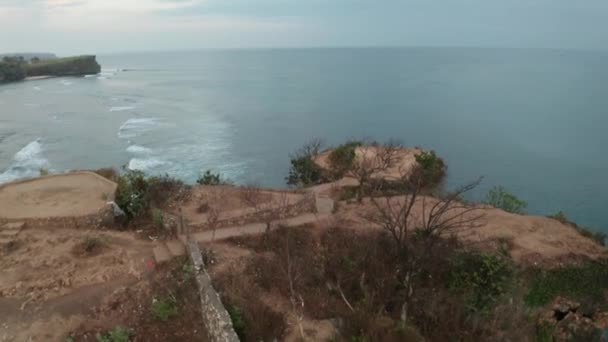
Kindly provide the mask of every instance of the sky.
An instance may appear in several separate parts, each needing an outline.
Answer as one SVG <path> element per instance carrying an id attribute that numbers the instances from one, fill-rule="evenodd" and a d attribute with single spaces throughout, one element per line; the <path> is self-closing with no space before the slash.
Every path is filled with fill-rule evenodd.
<path id="1" fill-rule="evenodd" d="M 0 0 L 0 52 L 54 52 L 62 55 L 82 53 L 110 53 L 115 52 L 215 48 L 261 48 L 371 46 L 457 46 L 486 47 L 608 49 L 608 0 Z"/>

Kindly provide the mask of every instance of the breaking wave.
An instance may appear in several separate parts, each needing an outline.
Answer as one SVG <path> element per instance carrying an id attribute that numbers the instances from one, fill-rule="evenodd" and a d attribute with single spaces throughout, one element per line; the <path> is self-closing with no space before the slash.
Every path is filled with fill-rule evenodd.
<path id="1" fill-rule="evenodd" d="M 39 139 L 38 139 L 29 143 L 15 154 L 13 157 L 13 163 L 7 170 L 0 174 L 0 183 L 4 183 L 23 178 L 38 176 L 41 168 L 48 166 L 49 162 L 43 155 L 43 147 Z"/>

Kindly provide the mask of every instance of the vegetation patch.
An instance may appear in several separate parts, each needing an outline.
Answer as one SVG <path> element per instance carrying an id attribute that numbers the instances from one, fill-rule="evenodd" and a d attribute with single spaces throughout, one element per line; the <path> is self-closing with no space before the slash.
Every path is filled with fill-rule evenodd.
<path id="1" fill-rule="evenodd" d="M 129 222 L 132 220 L 150 212 L 151 208 L 164 206 L 169 202 L 185 198 L 189 194 L 188 187 L 182 182 L 166 175 L 159 177 L 148 177 L 141 171 L 128 170 L 124 174 L 118 175 L 108 171 L 102 171 L 113 179 L 118 185 L 115 197 L 115 201 L 118 206 L 125 211 Z"/>
<path id="2" fill-rule="evenodd" d="M 89 257 L 97 255 L 103 252 L 108 246 L 109 242 L 109 238 L 105 236 L 85 236 L 82 241 L 82 242 L 74 246 L 73 250 L 73 254 L 77 256 L 85 256 Z"/>
<path id="3" fill-rule="evenodd" d="M 356 149 L 364 144 L 359 141 L 350 141 L 332 149 L 328 157 L 328 161 L 333 175 L 331 176 L 335 179 L 341 179 L 345 174 L 353 168 L 353 164 L 355 160 L 356 156 Z"/>
<path id="4" fill-rule="evenodd" d="M 220 173 L 214 173 L 210 170 L 206 170 L 197 180 L 197 184 L 201 185 L 214 186 L 223 185 L 227 185 L 231 184 L 231 182 L 225 179 L 224 180 Z"/>
<path id="5" fill-rule="evenodd" d="M 497 302 L 500 297 L 504 294 L 513 283 L 514 277 L 514 273 L 512 265 L 504 259 L 494 255 L 477 252 L 462 252 L 455 255 L 451 262 L 451 266 L 447 286 L 452 289 L 463 290 L 467 299 L 467 305 L 470 311 L 484 311 L 488 309 Z"/>
<path id="6" fill-rule="evenodd" d="M 105 333 L 98 333 L 96 336 L 96 342 L 130 342 L 130 334 L 129 330 L 120 326 L 118 326 L 113 329 Z"/>
<path id="7" fill-rule="evenodd" d="M 604 291 L 608 288 L 608 262 L 605 260 L 594 262 L 589 262 L 580 266 L 564 266 L 559 268 L 547 270 L 534 270 L 529 283 L 529 290 L 525 298 L 526 303 L 531 306 L 541 306 L 550 302 L 558 295 L 580 300 L 588 299 L 597 301 L 602 299 Z"/>
<path id="8" fill-rule="evenodd" d="M 300 187 L 314 185 L 320 183 L 322 180 L 322 169 L 314 162 L 314 158 L 319 154 L 322 143 L 317 140 L 313 140 L 302 147 L 290 156 L 290 165 L 291 165 L 288 176 L 285 179 L 289 186 Z"/>
<path id="9" fill-rule="evenodd" d="M 161 321 L 165 322 L 178 313 L 177 301 L 173 295 L 169 295 L 169 296 L 157 299 L 154 299 L 151 308 L 151 312 L 154 318 Z"/>
<path id="10" fill-rule="evenodd" d="M 418 164 L 417 173 L 418 171 L 423 187 L 426 188 L 433 189 L 439 186 L 445 178 L 447 171 L 447 167 L 443 160 L 436 155 L 435 151 L 428 152 L 424 151 L 414 156 Z"/>
<path id="11" fill-rule="evenodd" d="M 508 191 L 502 186 L 496 186 L 489 191 L 486 197 L 486 203 L 496 208 L 501 209 L 507 212 L 517 214 L 525 214 L 525 210 L 527 207 L 527 203 Z"/>

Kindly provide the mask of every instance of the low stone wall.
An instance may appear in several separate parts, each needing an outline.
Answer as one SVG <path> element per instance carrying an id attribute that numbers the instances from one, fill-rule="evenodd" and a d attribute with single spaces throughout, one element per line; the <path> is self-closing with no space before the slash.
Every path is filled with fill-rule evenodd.
<path id="1" fill-rule="evenodd" d="M 312 193 L 306 193 L 301 200 L 289 206 L 285 209 L 285 213 L 281 219 L 285 219 L 298 216 L 302 214 L 316 212 L 316 196 Z M 217 222 L 216 229 L 237 226 L 241 226 L 253 223 L 263 222 L 265 218 L 272 209 L 249 213 L 241 216 L 223 220 Z M 194 230 L 205 230 L 209 228 L 207 223 L 201 223 L 203 224 L 191 225 Z"/>
<path id="2" fill-rule="evenodd" d="M 230 316 L 222 303 L 218 293 L 214 290 L 210 277 L 207 272 L 202 258 L 201 251 L 196 241 L 189 237 L 187 240 L 187 246 L 189 254 L 194 266 L 196 274 L 196 279 L 199 290 L 200 301 L 201 300 L 203 320 L 210 342 L 238 342 L 239 338 L 234 330 Z"/>
<path id="3" fill-rule="evenodd" d="M 0 225 L 13 222 L 24 222 L 28 228 L 58 228 L 81 229 L 88 229 L 111 228 L 115 227 L 116 223 L 110 206 L 109 205 L 99 210 L 97 213 L 85 216 L 63 217 L 33 218 L 17 219 L 10 219 L 0 218 Z"/>

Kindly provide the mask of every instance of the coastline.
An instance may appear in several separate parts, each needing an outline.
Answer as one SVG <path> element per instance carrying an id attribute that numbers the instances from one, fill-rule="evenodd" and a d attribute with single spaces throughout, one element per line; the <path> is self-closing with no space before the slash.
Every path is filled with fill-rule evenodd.
<path id="1" fill-rule="evenodd" d="M 32 76 L 24 78 L 23 82 L 24 81 L 34 81 L 47 79 L 54 78 L 58 77 L 59 76 L 47 75 L 43 75 L 41 76 Z"/>

